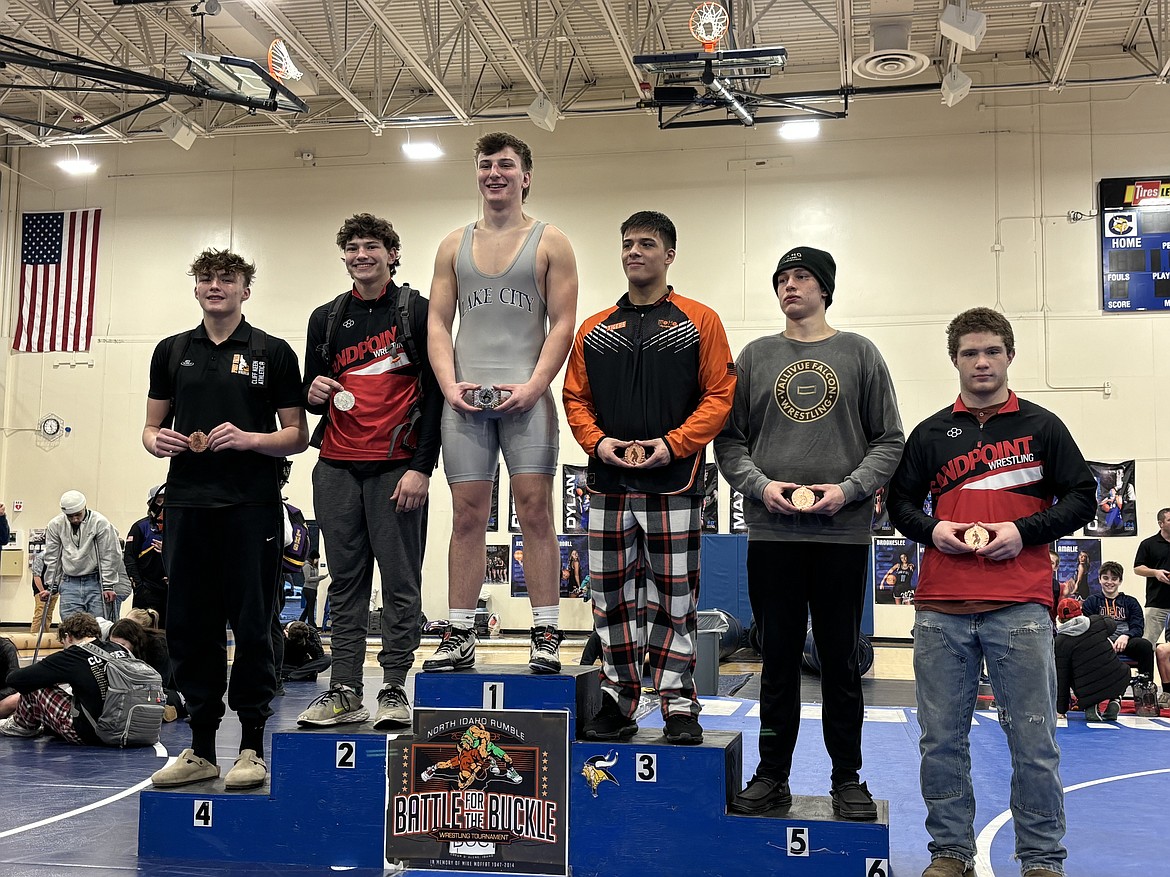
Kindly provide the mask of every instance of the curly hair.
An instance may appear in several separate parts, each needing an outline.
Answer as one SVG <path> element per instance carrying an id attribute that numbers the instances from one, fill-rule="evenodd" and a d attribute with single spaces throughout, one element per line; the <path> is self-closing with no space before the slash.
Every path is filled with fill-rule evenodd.
<path id="1" fill-rule="evenodd" d="M 63 619 L 58 628 L 57 636 L 60 642 L 64 642 L 67 635 L 76 640 L 88 638 L 99 638 L 101 634 L 100 628 L 95 617 L 88 612 L 78 611 Z"/>
<path id="2" fill-rule="evenodd" d="M 301 621 L 292 621 L 287 627 L 287 636 L 290 643 L 303 646 L 308 643 L 310 637 L 308 624 Z"/>
<path id="3" fill-rule="evenodd" d="M 373 215 L 369 213 L 360 213 L 352 216 L 343 223 L 336 236 L 336 243 L 340 249 L 344 249 L 347 244 L 355 238 L 366 238 L 380 240 L 387 250 L 401 249 L 401 239 L 390 221 Z"/>
<path id="4" fill-rule="evenodd" d="M 982 333 L 1000 336 L 1010 357 L 1015 354 L 1014 333 L 1010 322 L 1001 313 L 985 307 L 975 307 L 961 313 L 951 321 L 946 330 L 949 357 L 954 361 L 958 354 L 959 342 L 963 335 Z"/>
<path id="5" fill-rule="evenodd" d="M 482 136 L 475 142 L 474 155 L 477 162 L 482 155 L 493 155 L 509 147 L 515 151 L 521 162 L 521 167 L 524 172 L 531 172 L 533 165 L 532 153 L 529 146 L 513 134 L 506 132 L 493 132 Z M 526 201 L 531 189 L 531 183 L 522 191 L 522 201 Z"/>
<path id="6" fill-rule="evenodd" d="M 250 287 L 256 274 L 255 264 L 249 262 L 243 257 L 228 250 L 217 250 L 213 248 L 208 248 L 201 252 L 191 264 L 188 274 L 196 278 L 202 275 L 224 272 L 243 275 L 245 287 Z"/>

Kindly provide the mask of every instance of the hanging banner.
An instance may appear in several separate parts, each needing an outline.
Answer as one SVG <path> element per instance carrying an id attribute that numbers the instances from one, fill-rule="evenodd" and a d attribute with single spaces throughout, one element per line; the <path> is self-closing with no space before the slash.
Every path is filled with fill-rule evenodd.
<path id="1" fill-rule="evenodd" d="M 508 557 L 509 548 L 505 545 L 487 545 L 485 567 L 484 584 L 506 584 L 508 580 L 508 570 L 509 566 Z"/>
<path id="2" fill-rule="evenodd" d="M 588 595 L 590 582 L 589 565 L 588 534 L 557 535 L 560 556 L 560 574 L 559 593 L 562 598 L 575 597 L 582 598 Z M 514 597 L 526 597 L 528 592 L 523 565 L 524 547 L 524 535 L 514 535 L 512 539 L 511 582 L 510 594 Z"/>
<path id="3" fill-rule="evenodd" d="M 887 486 L 882 486 L 876 490 L 873 499 L 873 510 L 871 522 L 871 530 L 874 535 L 889 536 L 894 534 L 895 529 L 890 520 L 886 503 Z"/>
<path id="4" fill-rule="evenodd" d="M 875 604 L 912 605 L 917 586 L 920 562 L 920 546 L 907 538 L 873 538 L 873 577 L 875 585 Z"/>
<path id="5" fill-rule="evenodd" d="M 1050 555 L 1053 559 L 1054 597 L 1057 601 L 1066 597 L 1074 597 L 1082 601 L 1092 594 L 1101 591 L 1098 578 L 1102 555 L 1101 542 L 1096 539 L 1066 538 L 1057 541 L 1050 549 Z"/>
<path id="6" fill-rule="evenodd" d="M 701 509 L 701 531 L 707 533 L 718 533 L 718 471 L 715 463 L 706 463 L 704 473 L 704 494 Z"/>
<path id="7" fill-rule="evenodd" d="M 590 495 L 586 487 L 587 466 L 583 466 L 563 464 L 562 469 L 562 532 L 569 534 L 588 533 L 588 519 L 590 504 Z"/>
<path id="8" fill-rule="evenodd" d="M 390 738 L 387 748 L 387 810 L 385 848 L 386 861 L 411 869 L 550 875 L 568 874 L 568 711 L 414 709 L 414 737 Z M 485 703 L 493 697 L 491 683 L 485 685 Z"/>
<path id="9" fill-rule="evenodd" d="M 736 489 L 730 488 L 730 533 L 746 533 L 748 530 L 744 516 L 744 495 Z"/>
<path id="10" fill-rule="evenodd" d="M 500 473 L 499 466 L 497 465 L 493 481 L 493 486 L 490 504 L 489 516 L 486 528 L 487 532 L 499 532 L 499 505 Z"/>
<path id="11" fill-rule="evenodd" d="M 1131 460 L 1117 463 L 1088 462 L 1097 483 L 1096 499 L 1097 507 L 1094 519 L 1088 522 L 1083 531 L 1083 535 L 1096 537 L 1133 536 L 1137 534 L 1137 519 L 1135 473 L 1135 462 Z"/>

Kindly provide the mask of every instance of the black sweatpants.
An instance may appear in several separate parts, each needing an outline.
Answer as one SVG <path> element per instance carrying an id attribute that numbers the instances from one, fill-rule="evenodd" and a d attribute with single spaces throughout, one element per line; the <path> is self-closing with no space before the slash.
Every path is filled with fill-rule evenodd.
<path id="1" fill-rule="evenodd" d="M 168 506 L 164 552 L 170 585 L 167 636 L 178 688 L 186 700 L 193 732 L 214 732 L 224 714 L 224 695 L 244 726 L 261 726 L 272 713 L 270 705 L 277 684 L 270 633 L 280 580 L 280 561 L 283 548 L 283 519 L 279 504 L 196 508 Z M 235 656 L 229 685 L 227 670 L 226 627 L 230 623 L 235 641 Z"/>
<path id="2" fill-rule="evenodd" d="M 864 709 L 857 652 L 869 550 L 865 544 L 749 540 L 747 560 L 749 595 L 762 646 L 760 760 L 758 774 L 783 779 L 789 776 L 800 723 L 801 699 L 801 664 L 810 611 L 813 635 L 821 665 L 823 709 L 822 727 L 826 749 L 832 763 L 832 784 L 858 780 L 862 762 L 861 743 Z"/>

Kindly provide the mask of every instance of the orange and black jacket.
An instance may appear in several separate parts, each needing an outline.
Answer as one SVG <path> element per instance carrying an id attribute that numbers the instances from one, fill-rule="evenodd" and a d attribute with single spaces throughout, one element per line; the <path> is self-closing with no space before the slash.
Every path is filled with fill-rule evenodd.
<path id="1" fill-rule="evenodd" d="M 633 305 L 625 294 L 615 306 L 587 319 L 578 330 L 569 359 L 563 395 L 568 422 L 577 441 L 589 455 L 587 486 L 594 493 L 703 494 L 702 468 L 705 446 L 720 432 L 730 412 L 736 381 L 734 363 L 722 324 L 713 309 L 668 289 L 668 293 L 651 305 Z M 666 466 L 646 470 L 624 469 L 601 462 L 594 451 L 605 437 L 626 441 L 664 438 L 673 458 Z"/>

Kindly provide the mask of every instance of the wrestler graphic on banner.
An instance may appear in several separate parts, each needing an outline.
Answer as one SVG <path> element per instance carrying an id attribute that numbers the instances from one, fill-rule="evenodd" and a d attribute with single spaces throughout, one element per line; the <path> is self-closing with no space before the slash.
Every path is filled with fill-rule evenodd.
<path id="1" fill-rule="evenodd" d="M 874 507 L 871 525 L 871 531 L 874 535 L 883 536 L 892 536 L 895 531 L 893 525 L 890 521 L 885 501 L 886 487 L 882 486 L 876 490 L 873 499 Z"/>
<path id="2" fill-rule="evenodd" d="M 557 540 L 560 553 L 560 597 L 580 597 L 588 593 L 589 583 L 589 554 L 587 533 L 577 535 L 558 535 Z M 513 535 L 512 541 L 511 584 L 510 594 L 514 597 L 527 596 L 528 592 L 523 569 L 524 542 L 522 535 Z"/>
<path id="3" fill-rule="evenodd" d="M 1097 484 L 1096 500 L 1097 506 L 1094 519 L 1085 526 L 1083 532 L 1084 536 L 1131 536 L 1137 533 L 1136 521 L 1137 517 L 1135 475 L 1135 462 L 1130 460 L 1117 463 L 1102 463 L 1089 461 L 1089 465 Z"/>
<path id="4" fill-rule="evenodd" d="M 705 533 L 718 533 L 718 472 L 717 465 L 713 462 L 705 463 L 704 476 L 704 493 L 701 508 L 701 531 Z"/>
<path id="5" fill-rule="evenodd" d="M 590 502 L 590 496 L 586 484 L 587 466 L 563 464 L 562 469 L 562 532 L 566 534 L 587 533 Z"/>
<path id="6" fill-rule="evenodd" d="M 1053 564 L 1054 594 L 1058 592 L 1057 600 L 1071 597 L 1082 601 L 1094 593 L 1099 593 L 1100 589 L 1098 579 L 1102 558 L 1101 542 L 1097 539 L 1065 538 L 1057 541 L 1050 550 L 1050 558 Z"/>

